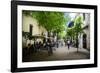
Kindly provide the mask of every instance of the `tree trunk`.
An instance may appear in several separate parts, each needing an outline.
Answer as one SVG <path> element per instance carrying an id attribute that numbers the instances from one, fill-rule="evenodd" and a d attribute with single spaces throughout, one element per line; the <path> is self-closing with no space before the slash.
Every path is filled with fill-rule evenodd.
<path id="1" fill-rule="evenodd" d="M 78 32 L 76 35 L 76 43 L 77 53 L 78 51 L 78 43 L 79 45 L 78 40 Z"/>

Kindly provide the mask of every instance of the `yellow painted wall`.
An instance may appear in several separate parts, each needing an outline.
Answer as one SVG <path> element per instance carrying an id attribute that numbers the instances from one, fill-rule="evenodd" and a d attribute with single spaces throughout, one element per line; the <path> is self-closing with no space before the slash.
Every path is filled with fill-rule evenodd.
<path id="1" fill-rule="evenodd" d="M 30 16 L 26 16 L 24 13 L 22 16 L 22 31 L 27 32 L 31 31 L 29 30 L 30 28 L 30 23 L 33 27 L 32 33 L 33 37 L 35 35 L 40 35 L 44 32 L 45 34 L 47 32 L 46 29 L 41 26 L 39 26 L 38 21 L 34 18 Z M 30 39 L 29 41 L 28 39 L 26 43 L 23 39 L 23 45 L 28 45 L 28 43 L 34 44 L 33 43 L 34 39 L 33 41 L 32 39 L 30 43 Z M 37 41 L 42 41 L 42 39 L 38 38 Z M 24 38 L 24 37 L 23 36 L 23 38 Z M 24 44 L 25 43 L 27 44 Z"/>
<path id="2" fill-rule="evenodd" d="M 22 23 L 22 30 L 25 32 L 29 32 L 30 23 L 33 27 L 33 31 L 32 35 L 34 35 L 38 33 L 39 33 L 39 28 L 38 26 L 37 28 L 38 24 L 37 22 L 35 18 L 34 20 L 31 16 L 27 16 L 23 14 L 22 19 L 23 20 Z"/>

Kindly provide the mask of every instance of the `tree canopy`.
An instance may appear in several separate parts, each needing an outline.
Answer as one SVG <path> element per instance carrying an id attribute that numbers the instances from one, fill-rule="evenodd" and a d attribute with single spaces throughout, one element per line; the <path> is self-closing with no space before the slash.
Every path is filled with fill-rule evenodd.
<path id="1" fill-rule="evenodd" d="M 57 34 L 58 36 L 63 38 L 66 34 L 64 31 L 66 30 L 66 25 L 70 19 L 70 17 L 63 12 L 55 12 L 51 11 L 53 12 L 47 11 L 28 11 L 24 10 L 23 13 L 27 15 L 29 15 L 36 19 L 37 19 L 37 20 L 39 24 L 39 26 L 41 26 L 45 28 L 48 32 L 53 32 L 53 34 Z"/>
<path id="2" fill-rule="evenodd" d="M 37 19 L 37 20 L 39 24 L 39 26 L 42 26 L 43 27 L 49 32 L 57 33 L 59 36 L 64 37 L 67 33 L 67 36 L 71 36 L 72 37 L 78 35 L 78 34 L 84 32 L 82 31 L 83 17 L 79 15 L 80 16 L 78 16 L 73 20 L 74 24 L 75 25 L 71 28 L 67 27 L 66 24 L 68 24 L 69 21 L 71 21 L 71 18 L 68 13 L 61 12 L 57 12 L 43 11 L 28 11 L 24 10 L 23 12 L 24 14 L 32 16 L 33 18 Z M 64 32 L 65 31 L 67 32 Z"/>
<path id="3" fill-rule="evenodd" d="M 73 20 L 74 24 L 75 25 L 71 28 L 68 28 L 67 26 L 67 36 L 72 37 L 78 36 L 79 33 L 83 33 L 82 25 L 83 23 L 83 17 L 79 15 L 80 16 L 78 16 Z"/>
<path id="4" fill-rule="evenodd" d="M 64 13 L 58 12 L 48 12 L 42 11 L 40 12 L 36 12 L 34 13 L 33 11 L 33 17 L 34 15 L 35 14 L 37 14 L 35 16 L 38 21 L 39 21 L 39 25 L 44 27 L 48 30 L 46 31 L 55 31 L 59 32 L 65 29 L 64 25 L 65 25 L 66 20 L 64 16 Z"/>
<path id="5" fill-rule="evenodd" d="M 42 11 L 22 11 L 25 13 L 23 14 L 30 15 L 35 18 L 36 18 L 39 23 L 39 25 L 45 28 L 46 28 L 47 31 L 54 32 L 60 32 L 64 30 L 65 30 L 66 20 L 67 20 L 66 17 L 65 17 L 63 12 L 56 12 Z"/>

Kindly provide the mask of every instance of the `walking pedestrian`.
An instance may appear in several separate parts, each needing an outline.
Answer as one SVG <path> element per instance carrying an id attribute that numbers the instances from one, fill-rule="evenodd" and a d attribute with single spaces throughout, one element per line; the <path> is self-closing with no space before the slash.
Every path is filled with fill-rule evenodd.
<path id="1" fill-rule="evenodd" d="M 69 51 L 70 45 L 70 40 L 67 41 L 68 49 Z"/>
<path id="2" fill-rule="evenodd" d="M 52 43 L 51 39 L 48 39 L 48 54 L 49 56 L 53 54 Z"/>

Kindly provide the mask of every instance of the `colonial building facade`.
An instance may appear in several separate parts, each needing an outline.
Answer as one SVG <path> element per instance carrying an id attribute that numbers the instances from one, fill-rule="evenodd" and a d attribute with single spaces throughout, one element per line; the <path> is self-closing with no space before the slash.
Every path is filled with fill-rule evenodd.
<path id="1" fill-rule="evenodd" d="M 47 32 L 46 29 L 41 26 L 39 26 L 39 24 L 37 20 L 31 16 L 23 14 L 22 17 L 22 32 L 24 33 L 31 33 L 29 34 L 35 38 L 36 37 L 46 37 L 47 36 Z M 28 35 L 28 34 L 25 35 L 27 36 L 23 36 L 23 41 L 22 39 L 23 43 L 23 46 L 25 46 L 29 44 L 29 43 L 33 44 L 34 42 L 33 38 L 32 40 L 29 40 Z M 36 39 L 36 41 L 41 41 L 42 42 L 41 38 L 37 38 L 39 39 Z"/>
<path id="2" fill-rule="evenodd" d="M 79 48 L 84 48 L 90 50 L 90 14 L 86 13 L 82 15 L 84 20 L 82 27 L 83 29 L 83 33 L 82 34 L 78 36 L 79 42 Z"/>

